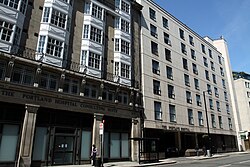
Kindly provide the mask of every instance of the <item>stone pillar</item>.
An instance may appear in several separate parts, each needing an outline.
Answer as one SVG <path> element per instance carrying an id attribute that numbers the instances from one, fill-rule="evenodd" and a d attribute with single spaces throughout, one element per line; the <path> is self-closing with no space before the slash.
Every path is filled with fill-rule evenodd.
<path id="1" fill-rule="evenodd" d="M 9 62 L 8 63 L 5 74 L 5 81 L 10 82 L 13 68 L 14 66 L 15 57 L 11 57 Z"/>
<path id="2" fill-rule="evenodd" d="M 36 70 L 35 79 L 34 77 L 34 82 L 33 86 L 36 87 L 40 86 L 39 85 L 39 83 L 42 71 L 42 64 L 39 64 Z"/>
<path id="3" fill-rule="evenodd" d="M 93 124 L 92 137 L 92 145 L 95 144 L 99 155 L 100 157 L 101 145 L 101 140 L 100 136 L 99 132 L 100 134 L 100 129 L 99 124 L 102 123 L 103 118 L 103 114 L 95 113 L 94 114 L 94 120 Z M 104 127 L 105 129 L 105 126 Z"/>
<path id="4" fill-rule="evenodd" d="M 179 149 L 180 151 L 182 149 L 181 140 L 181 133 L 179 130 L 176 134 L 176 142 Z"/>
<path id="5" fill-rule="evenodd" d="M 59 85 L 58 92 L 63 92 L 63 88 L 66 75 L 65 77 L 65 70 L 63 70 L 60 77 Z"/>
<path id="6" fill-rule="evenodd" d="M 25 109 L 26 107 L 26 110 L 23 124 L 22 131 L 20 146 L 18 162 L 18 167 L 30 167 L 31 165 L 32 150 L 33 144 L 34 134 L 36 121 L 37 111 L 39 107 L 39 106 L 36 105 L 26 104 Z"/>
<path id="7" fill-rule="evenodd" d="M 132 140 L 131 141 L 131 160 L 134 161 L 139 161 L 139 141 L 137 140 L 133 140 L 133 138 L 140 138 L 141 136 L 140 123 L 140 119 L 138 118 L 132 118 L 131 136 Z"/>

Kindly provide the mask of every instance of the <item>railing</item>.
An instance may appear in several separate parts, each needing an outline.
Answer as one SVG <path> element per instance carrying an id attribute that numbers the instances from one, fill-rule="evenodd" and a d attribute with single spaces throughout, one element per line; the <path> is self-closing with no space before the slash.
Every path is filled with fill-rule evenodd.
<path id="1" fill-rule="evenodd" d="M 43 56 L 46 56 L 46 54 L 43 54 L 42 58 L 38 60 L 37 61 L 36 57 L 38 54 L 38 52 L 36 50 L 25 47 L 17 46 L 13 46 L 10 54 L 27 59 L 34 61 L 39 62 L 46 64 L 46 62 L 43 62 Z M 69 60 L 63 60 L 61 68 L 78 73 L 82 73 L 82 74 L 86 73 L 86 69 L 89 67 L 81 65 L 80 63 Z M 120 84 L 120 76 L 115 75 L 104 70 L 101 74 L 101 79 Z M 139 88 L 139 82 L 133 79 L 131 81 L 131 86 L 135 88 Z M 50 64 L 48 65 L 52 66 L 54 65 Z M 83 68 L 86 68 L 84 71 Z M 54 66 L 57 67 L 59 66 Z M 4 53 L 3 51 L 2 53 Z"/>

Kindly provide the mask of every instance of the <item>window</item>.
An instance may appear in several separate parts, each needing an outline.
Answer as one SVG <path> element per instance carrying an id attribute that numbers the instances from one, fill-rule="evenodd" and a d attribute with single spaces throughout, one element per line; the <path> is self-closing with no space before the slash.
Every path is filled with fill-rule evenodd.
<path id="1" fill-rule="evenodd" d="M 91 6 L 89 2 L 86 2 L 85 5 L 84 13 L 86 14 L 90 14 L 90 6 Z"/>
<path id="2" fill-rule="evenodd" d="M 192 104 L 192 99 L 191 92 L 190 91 L 186 91 L 186 97 L 187 103 Z"/>
<path id="3" fill-rule="evenodd" d="M 218 97 L 219 97 L 219 95 L 218 88 L 216 87 L 214 87 L 215 96 Z"/>
<path id="4" fill-rule="evenodd" d="M 195 89 L 198 90 L 199 90 L 199 80 L 195 78 L 194 79 Z"/>
<path id="5" fill-rule="evenodd" d="M 202 106 L 201 100 L 201 96 L 198 94 L 196 94 L 196 100 L 197 106 Z"/>
<path id="6" fill-rule="evenodd" d="M 218 110 L 220 112 L 221 111 L 220 106 L 220 102 L 218 101 L 216 101 L 217 112 Z"/>
<path id="7" fill-rule="evenodd" d="M 208 62 L 206 57 L 203 57 L 204 66 L 208 67 Z"/>
<path id="8" fill-rule="evenodd" d="M 250 92 L 247 91 L 247 97 L 250 98 Z"/>
<path id="9" fill-rule="evenodd" d="M 224 92 L 225 101 L 228 101 L 228 96 L 227 92 Z"/>
<path id="10" fill-rule="evenodd" d="M 39 84 L 39 87 L 42 88 L 51 90 L 55 90 L 53 91 L 57 90 L 59 81 L 58 80 L 59 76 L 52 74 L 44 72 L 42 72 Z"/>
<path id="11" fill-rule="evenodd" d="M 130 52 L 130 43 L 126 41 L 122 40 L 121 41 L 121 52 L 125 54 L 128 54 L 129 56 Z"/>
<path id="12" fill-rule="evenodd" d="M 221 76 L 224 76 L 224 71 L 222 67 L 220 67 L 220 70 Z"/>
<path id="13" fill-rule="evenodd" d="M 6 63 L 4 61 L 0 61 L 0 80 L 3 80 L 5 75 Z"/>
<path id="14" fill-rule="evenodd" d="M 157 38 L 158 37 L 157 32 L 157 27 L 151 24 L 150 25 L 150 32 L 153 37 Z"/>
<path id="15" fill-rule="evenodd" d="M 14 66 L 12 73 L 12 79 L 11 81 L 15 83 L 28 85 L 32 85 L 34 80 L 34 70 L 30 68 L 22 66 Z"/>
<path id="16" fill-rule="evenodd" d="M 205 45 L 201 44 L 202 51 L 205 55 L 206 54 Z"/>
<path id="17" fill-rule="evenodd" d="M 5 21 L 0 20 L 0 39 L 4 41 L 11 42 L 10 39 L 11 41 L 11 35 L 12 37 L 14 25 Z"/>
<path id="18" fill-rule="evenodd" d="M 196 56 L 195 51 L 196 50 L 190 49 L 191 53 L 191 58 L 194 60 L 196 60 Z"/>
<path id="19" fill-rule="evenodd" d="M 211 114 L 211 120 L 213 129 L 214 128 L 216 128 L 216 126 L 215 115 L 213 114 Z"/>
<path id="20" fill-rule="evenodd" d="M 61 57 L 59 58 L 63 57 L 63 42 L 60 41 L 52 38 L 50 37 L 48 37 L 48 40 L 46 53 L 52 56 Z"/>
<path id="21" fill-rule="evenodd" d="M 250 88 L 250 83 L 249 82 L 245 82 L 245 86 L 246 88 Z"/>
<path id="22" fill-rule="evenodd" d="M 173 80 L 173 71 L 171 67 L 167 66 L 166 67 L 167 78 Z"/>
<path id="23" fill-rule="evenodd" d="M 213 100 L 211 99 L 209 99 L 209 105 L 211 110 L 214 110 Z"/>
<path id="24" fill-rule="evenodd" d="M 155 100 L 154 104 L 155 118 L 157 120 L 162 120 L 162 113 L 161 102 L 156 102 Z"/>
<path id="25" fill-rule="evenodd" d="M 100 69 L 101 56 L 98 54 L 91 52 L 89 52 L 88 66 L 96 69 Z"/>
<path id="26" fill-rule="evenodd" d="M 102 43 L 102 31 L 99 29 L 92 26 L 91 25 L 90 38 L 90 39 L 98 43 Z"/>
<path id="27" fill-rule="evenodd" d="M 212 58 L 213 58 L 212 52 L 211 49 L 208 49 L 209 53 L 209 57 Z"/>
<path id="28" fill-rule="evenodd" d="M 224 79 L 222 79 L 222 84 L 223 88 L 226 88 L 226 84 Z"/>
<path id="29" fill-rule="evenodd" d="M 89 25 L 84 25 L 83 36 L 84 39 L 88 39 L 89 37 Z"/>
<path id="30" fill-rule="evenodd" d="M 121 10 L 129 14 L 130 12 L 130 5 L 124 1 L 122 1 L 121 4 Z"/>
<path id="31" fill-rule="evenodd" d="M 230 111 L 229 104 L 226 104 L 226 108 L 227 114 L 230 114 Z"/>
<path id="32" fill-rule="evenodd" d="M 164 42 L 169 45 L 171 46 L 171 42 L 169 38 L 171 38 L 168 36 L 170 35 L 164 32 Z"/>
<path id="33" fill-rule="evenodd" d="M 168 84 L 168 97 L 174 99 L 175 99 L 174 88 L 174 86 Z"/>
<path id="34" fill-rule="evenodd" d="M 43 13 L 43 22 L 49 22 L 50 10 L 52 8 L 46 7 L 45 6 Z"/>
<path id="35" fill-rule="evenodd" d="M 194 63 L 192 63 L 193 69 L 193 73 L 197 75 L 198 75 L 198 69 L 196 64 Z"/>
<path id="36" fill-rule="evenodd" d="M 221 116 L 218 116 L 219 124 L 219 128 L 222 129 L 223 129 L 223 125 L 222 118 Z"/>
<path id="37" fill-rule="evenodd" d="M 211 85 L 209 84 L 207 84 L 207 90 L 208 94 L 210 94 L 211 96 L 212 92 Z"/>
<path id="38" fill-rule="evenodd" d="M 88 83 L 85 87 L 84 96 L 92 98 L 97 98 L 97 94 L 98 90 L 96 86 L 94 85 L 88 85 Z"/>
<path id="39" fill-rule="evenodd" d="M 123 77 L 129 79 L 130 77 L 130 66 L 126 64 L 122 63 L 121 64 L 121 77 Z"/>
<path id="40" fill-rule="evenodd" d="M 228 125 L 230 130 L 232 130 L 232 122 L 231 118 L 228 118 Z"/>
<path id="41" fill-rule="evenodd" d="M 194 46 L 194 41 L 193 37 L 189 35 L 189 41 L 190 45 Z"/>
<path id="42" fill-rule="evenodd" d="M 92 16 L 93 16 L 99 19 L 102 19 L 102 13 L 103 9 L 95 4 L 93 2 L 92 5 Z"/>
<path id="43" fill-rule="evenodd" d="M 154 60 L 152 60 L 152 72 L 155 74 L 160 75 L 160 71 L 159 62 L 158 62 Z"/>
<path id="44" fill-rule="evenodd" d="M 188 119 L 189 125 L 194 125 L 193 112 L 193 110 L 192 109 L 188 109 Z"/>
<path id="45" fill-rule="evenodd" d="M 203 126 L 204 124 L 203 119 L 203 115 L 201 111 L 198 111 L 198 118 L 199 126 Z"/>
<path id="46" fill-rule="evenodd" d="M 0 3 L 15 9 L 18 9 L 18 6 L 19 0 L 0 0 Z"/>
<path id="47" fill-rule="evenodd" d="M 222 64 L 222 60 L 221 56 L 218 55 L 218 58 L 219 64 Z"/>
<path id="48" fill-rule="evenodd" d="M 114 23 L 114 27 L 117 29 L 120 29 L 120 17 L 115 17 Z"/>
<path id="49" fill-rule="evenodd" d="M 67 77 L 64 82 L 63 88 L 63 92 L 68 93 L 77 94 L 79 90 L 79 81 L 71 79 L 67 79 Z"/>
<path id="50" fill-rule="evenodd" d="M 185 74 L 184 73 L 184 78 L 185 84 L 186 86 L 190 86 L 190 82 L 189 75 Z"/>
<path id="51" fill-rule="evenodd" d="M 167 19 L 163 17 L 162 18 L 163 27 L 167 29 L 169 28 L 168 23 L 168 19 Z"/>
<path id="52" fill-rule="evenodd" d="M 175 106 L 173 105 L 169 105 L 170 121 L 171 122 L 176 122 L 176 115 Z"/>
<path id="53" fill-rule="evenodd" d="M 131 32 L 129 31 L 130 29 L 130 23 L 127 21 L 123 19 L 121 19 L 121 30 L 127 33 Z"/>
<path id="54" fill-rule="evenodd" d="M 121 92 L 120 94 L 119 92 L 118 101 L 118 102 L 124 104 L 128 104 L 128 93 L 126 92 Z"/>
<path id="55" fill-rule="evenodd" d="M 214 74 L 212 74 L 213 82 L 215 84 L 217 84 L 216 75 Z"/>
<path id="56" fill-rule="evenodd" d="M 165 57 L 167 61 L 172 62 L 171 55 L 171 51 L 170 50 L 165 48 Z"/>
<path id="57" fill-rule="evenodd" d="M 187 59 L 183 58 L 183 68 L 187 70 L 188 70 L 188 66 Z"/>
<path id="58" fill-rule="evenodd" d="M 119 62 L 115 62 L 114 73 L 116 76 L 119 76 Z"/>
<path id="59" fill-rule="evenodd" d="M 158 55 L 158 44 L 152 41 L 151 42 L 151 50 L 152 54 Z"/>
<path id="60" fill-rule="evenodd" d="M 45 45 L 46 36 L 40 36 L 39 38 L 38 49 L 38 53 L 44 53 L 44 49 Z"/>
<path id="61" fill-rule="evenodd" d="M 205 72 L 205 78 L 208 80 L 210 80 L 209 75 L 209 73 L 206 69 Z"/>
<path id="62" fill-rule="evenodd" d="M 156 21 L 156 13 L 153 9 L 149 8 L 149 10 L 150 18 L 155 21 Z"/>
<path id="63" fill-rule="evenodd" d="M 211 68 L 214 72 L 215 70 L 214 63 L 211 61 L 210 60 Z"/>
<path id="64" fill-rule="evenodd" d="M 115 51 L 120 51 L 120 45 L 119 47 L 120 41 L 120 39 L 116 38 L 115 39 Z"/>
<path id="65" fill-rule="evenodd" d="M 186 45 L 182 43 L 181 44 L 181 52 L 186 55 L 187 53 L 186 49 Z"/>
<path id="66" fill-rule="evenodd" d="M 184 31 L 181 29 L 179 29 L 179 34 L 181 39 L 185 40 Z"/>
<path id="67" fill-rule="evenodd" d="M 160 82 L 161 81 L 153 80 L 153 93 L 157 95 L 161 95 Z"/>
<path id="68" fill-rule="evenodd" d="M 55 8 L 52 8 L 51 23 L 52 24 L 58 27 L 65 29 L 66 27 L 66 25 L 67 15 L 59 11 L 54 9 Z"/>

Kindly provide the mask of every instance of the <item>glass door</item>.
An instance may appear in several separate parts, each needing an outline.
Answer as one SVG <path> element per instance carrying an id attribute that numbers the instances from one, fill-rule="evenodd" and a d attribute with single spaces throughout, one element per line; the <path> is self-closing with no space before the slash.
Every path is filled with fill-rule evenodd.
<path id="1" fill-rule="evenodd" d="M 74 148 L 74 136 L 69 136 L 57 135 L 55 136 L 54 145 L 53 163 L 53 165 L 66 164 L 73 164 Z"/>

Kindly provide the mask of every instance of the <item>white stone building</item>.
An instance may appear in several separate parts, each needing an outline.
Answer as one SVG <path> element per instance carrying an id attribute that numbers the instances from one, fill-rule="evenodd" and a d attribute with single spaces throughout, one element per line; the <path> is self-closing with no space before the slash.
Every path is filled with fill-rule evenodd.
<path id="1" fill-rule="evenodd" d="M 183 23 L 154 2 L 149 0 L 137 0 L 143 7 L 142 11 L 141 46 L 142 70 L 142 87 L 145 115 L 143 137 L 156 137 L 160 138 L 159 146 L 160 152 L 165 152 L 168 147 L 177 147 L 183 155 L 189 149 L 193 149 L 198 146 L 200 148 L 206 145 L 205 136 L 208 132 L 207 123 L 203 93 L 205 94 L 209 129 L 211 140 L 212 151 L 220 152 L 221 151 L 229 151 L 237 149 L 236 134 L 236 130 L 234 122 L 234 116 L 232 112 L 232 105 L 230 96 L 229 85 L 224 58 L 212 42 L 203 38 Z"/>

